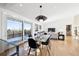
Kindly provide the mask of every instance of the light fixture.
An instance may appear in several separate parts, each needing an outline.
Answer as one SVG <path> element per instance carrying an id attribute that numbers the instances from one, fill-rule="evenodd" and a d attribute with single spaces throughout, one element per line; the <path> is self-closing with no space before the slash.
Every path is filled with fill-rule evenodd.
<path id="1" fill-rule="evenodd" d="M 3 14 L 7 14 L 8 13 L 4 11 Z"/>
<path id="2" fill-rule="evenodd" d="M 57 8 L 55 5 L 54 8 Z"/>
<path id="3" fill-rule="evenodd" d="M 24 5 L 20 3 L 19 6 L 22 7 Z"/>
<path id="4" fill-rule="evenodd" d="M 35 19 L 38 21 L 44 21 L 48 18 L 47 17 L 41 14 L 42 12 L 41 7 L 42 9 L 42 5 L 40 5 L 40 16 L 39 14 Z"/>
<path id="5" fill-rule="evenodd" d="M 40 15 L 36 17 L 37 22 L 38 21 L 43 20 L 44 22 L 47 18 L 47 17 L 43 15 Z"/>
<path id="6" fill-rule="evenodd" d="M 38 20 L 41 22 L 43 22 L 43 19 Z"/>

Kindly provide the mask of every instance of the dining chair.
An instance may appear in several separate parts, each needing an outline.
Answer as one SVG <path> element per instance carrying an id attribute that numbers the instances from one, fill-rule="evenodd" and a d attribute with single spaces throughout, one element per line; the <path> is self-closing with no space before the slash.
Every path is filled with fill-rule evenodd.
<path id="1" fill-rule="evenodd" d="M 49 43 L 49 39 L 51 38 L 48 38 L 46 42 L 41 42 L 42 46 L 42 49 L 44 44 L 47 48 L 47 50 L 50 56 L 50 54 L 49 47 L 50 49 Z"/>
<path id="2" fill-rule="evenodd" d="M 34 49 L 35 51 L 35 55 L 37 55 L 37 53 L 36 49 L 39 48 L 40 45 L 36 43 L 36 42 L 33 38 L 29 38 L 28 40 L 28 44 L 30 48 L 28 54 L 29 56 L 30 54 L 31 49 Z"/>

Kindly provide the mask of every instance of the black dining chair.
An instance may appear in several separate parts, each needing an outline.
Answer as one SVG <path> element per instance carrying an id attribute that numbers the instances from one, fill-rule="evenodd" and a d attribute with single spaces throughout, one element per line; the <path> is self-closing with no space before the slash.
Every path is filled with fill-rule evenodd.
<path id="1" fill-rule="evenodd" d="M 48 38 L 46 42 L 41 42 L 42 46 L 42 49 L 44 44 L 47 48 L 47 50 L 50 56 L 50 54 L 49 47 L 50 49 L 49 43 L 49 39 L 51 38 Z"/>
<path id="2" fill-rule="evenodd" d="M 29 38 L 28 40 L 28 44 L 30 48 L 28 54 L 29 56 L 30 54 L 31 48 L 34 49 L 35 49 L 35 55 L 37 55 L 37 53 L 36 49 L 39 48 L 40 45 L 36 43 L 36 42 L 33 38 Z"/>

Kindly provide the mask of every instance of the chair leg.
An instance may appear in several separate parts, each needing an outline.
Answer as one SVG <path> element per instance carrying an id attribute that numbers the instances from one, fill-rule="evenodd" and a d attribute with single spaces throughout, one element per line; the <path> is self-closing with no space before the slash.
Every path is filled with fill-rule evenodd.
<path id="1" fill-rule="evenodd" d="M 42 54 L 41 47 L 40 49 L 39 47 L 40 53 L 41 56 Z"/>
<path id="2" fill-rule="evenodd" d="M 43 50 L 43 46 L 42 44 L 42 48 Z"/>
<path id="3" fill-rule="evenodd" d="M 29 56 L 30 54 L 31 48 L 30 47 L 28 54 Z"/>
<path id="4" fill-rule="evenodd" d="M 35 48 L 35 56 L 37 56 L 37 50 Z"/>
<path id="5" fill-rule="evenodd" d="M 51 44 L 47 44 L 49 45 L 49 49 L 51 49 Z"/>
<path id="6" fill-rule="evenodd" d="M 49 46 L 47 44 L 47 49 L 50 57 L 50 55 Z"/>

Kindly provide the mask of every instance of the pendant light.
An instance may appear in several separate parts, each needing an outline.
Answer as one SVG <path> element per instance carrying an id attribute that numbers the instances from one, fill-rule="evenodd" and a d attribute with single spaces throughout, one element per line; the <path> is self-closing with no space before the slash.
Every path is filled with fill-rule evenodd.
<path id="1" fill-rule="evenodd" d="M 46 16 L 42 15 L 42 10 L 41 9 L 44 7 L 42 5 L 38 6 L 40 7 L 40 16 L 39 14 L 35 19 L 38 21 L 44 21 L 48 18 Z"/>

